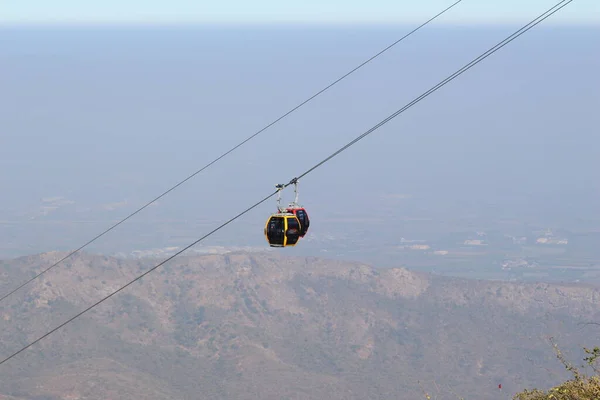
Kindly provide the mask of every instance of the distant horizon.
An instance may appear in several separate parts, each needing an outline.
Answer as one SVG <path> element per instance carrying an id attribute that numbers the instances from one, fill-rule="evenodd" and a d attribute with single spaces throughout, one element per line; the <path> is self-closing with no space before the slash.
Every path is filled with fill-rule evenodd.
<path id="1" fill-rule="evenodd" d="M 523 24 L 559 4 L 557 0 L 530 0 L 526 2 L 511 0 L 500 2 L 476 2 L 449 0 L 430 0 L 426 2 L 379 0 L 369 2 L 333 0 L 326 2 L 307 0 L 301 3 L 289 3 L 272 0 L 263 0 L 251 3 L 233 0 L 226 2 L 200 2 L 189 0 L 174 0 L 168 3 L 156 1 L 139 1 L 123 2 L 115 0 L 106 0 L 102 2 L 81 2 L 73 0 L 57 0 L 50 3 L 38 0 L 31 0 L 23 2 L 9 2 L 0 15 L 0 26 L 12 25 L 77 26 L 97 25 L 156 26 L 189 25 L 218 26 L 249 26 L 314 25 L 341 26 L 419 24 L 450 7 L 434 24 L 469 25 L 512 25 Z M 562 3 L 560 10 L 545 21 L 544 25 L 586 25 L 599 26 L 600 4 L 596 1 Z"/>
<path id="2" fill-rule="evenodd" d="M 170 23 L 148 22 L 126 22 L 122 23 L 114 22 L 56 23 L 8 23 L 0 21 L 0 29 L 112 29 L 119 29 L 123 28 L 132 29 L 190 29 L 223 28 L 281 29 L 312 28 L 333 28 L 386 29 L 411 28 L 419 26 L 421 22 L 414 22 L 404 21 L 384 23 L 372 22 L 349 22 L 345 21 L 335 22 L 265 22 L 261 23 L 241 22 L 194 22 L 186 23 L 174 22 Z M 518 27 L 524 25 L 526 21 L 518 22 L 486 23 L 464 22 L 438 22 L 426 29 L 447 28 L 489 28 Z M 556 28 L 600 29 L 600 23 L 585 23 L 551 22 L 547 19 L 532 29 Z"/>

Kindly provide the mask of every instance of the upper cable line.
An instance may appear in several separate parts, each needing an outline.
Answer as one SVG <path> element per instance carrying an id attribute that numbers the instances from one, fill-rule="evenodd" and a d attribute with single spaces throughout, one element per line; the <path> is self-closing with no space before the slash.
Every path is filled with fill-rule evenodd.
<path id="1" fill-rule="evenodd" d="M 461 2 L 463 0 L 458 0 L 388 46 L 370 58 L 360 64 L 296 106 L 285 113 L 261 129 L 238 144 L 167 190 L 132 213 L 93 238 L 55 263 L 43 270 L 8 293 L 0 297 L 0 303 L 14 293 L 52 269 L 73 255 L 97 240 L 143 210 L 200 173 L 260 134 L 320 95 L 384 53 L 445 13 Z"/>

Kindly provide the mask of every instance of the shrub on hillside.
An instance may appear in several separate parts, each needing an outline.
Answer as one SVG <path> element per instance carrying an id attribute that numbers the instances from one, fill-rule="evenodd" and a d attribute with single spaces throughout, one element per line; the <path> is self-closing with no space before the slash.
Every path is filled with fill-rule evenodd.
<path id="1" fill-rule="evenodd" d="M 553 343 L 558 358 L 573 375 L 573 379 L 567 381 L 547 391 L 536 389 L 524 391 L 516 394 L 512 400 L 600 400 L 600 372 L 597 363 L 600 358 L 600 347 L 596 347 L 592 349 L 583 348 L 588 355 L 584 360 L 594 373 L 590 376 L 583 374 L 565 359 L 557 346 Z"/>

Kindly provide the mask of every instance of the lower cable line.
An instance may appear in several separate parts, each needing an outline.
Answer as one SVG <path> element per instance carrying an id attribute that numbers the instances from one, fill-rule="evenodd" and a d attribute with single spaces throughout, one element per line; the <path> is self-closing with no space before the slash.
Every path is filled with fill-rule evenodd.
<path id="1" fill-rule="evenodd" d="M 224 227 L 249 211 L 263 203 L 276 194 L 276 191 L 261 200 L 229 220 L 176 253 L 166 259 L 121 287 L 77 314 L 42 336 L 0 362 L 0 365 L 5 363 L 7 361 L 61 328 L 87 312 L 98 305 L 126 288 L 135 282 L 138 281 L 148 274 L 184 252 L 198 243 Z"/>
<path id="2" fill-rule="evenodd" d="M 460 75 L 492 54 L 529 30 L 573 1 L 574 0 L 563 0 L 527 24 L 451 75 L 406 105 L 383 120 L 373 127 L 350 142 L 323 160 L 283 186 L 287 187 L 308 174 L 385 124 L 423 99 Z M 277 194 L 279 190 L 277 190 L 251 206 L 203 236 L 134 279 L 77 314 L 37 339 L 31 342 L 13 354 L 0 361 L 1 365 L 71 322 L 148 274 L 208 237 Z"/>

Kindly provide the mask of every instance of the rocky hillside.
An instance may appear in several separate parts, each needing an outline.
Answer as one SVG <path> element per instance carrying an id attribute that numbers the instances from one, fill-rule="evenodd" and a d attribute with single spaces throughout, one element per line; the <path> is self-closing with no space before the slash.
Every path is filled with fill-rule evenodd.
<path id="1" fill-rule="evenodd" d="M 580 347 L 596 345 L 600 327 L 578 324 L 589 321 L 600 321 L 600 289 L 591 287 L 476 281 L 432 276 L 401 269 L 379 270 L 367 265 L 312 258 L 289 258 L 276 253 L 231 254 L 176 258 L 48 338 L 0 366 L 0 399 L 356 399 L 425 398 L 423 389 L 436 399 L 506 399 L 524 387 L 545 387 L 570 377 L 554 356 L 547 338 L 552 335 L 568 356 L 580 361 Z M 0 355 L 2 359 L 155 264 L 155 260 L 134 261 L 84 254 L 73 257 L 0 304 Z M 0 266 L 0 295 L 65 256 L 59 252 L 4 261 Z"/>

